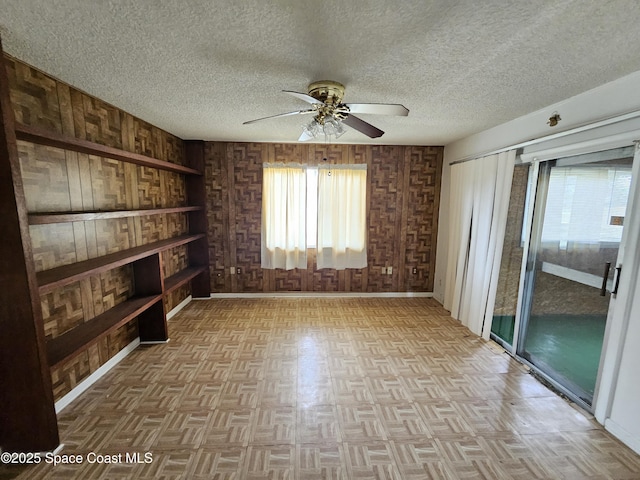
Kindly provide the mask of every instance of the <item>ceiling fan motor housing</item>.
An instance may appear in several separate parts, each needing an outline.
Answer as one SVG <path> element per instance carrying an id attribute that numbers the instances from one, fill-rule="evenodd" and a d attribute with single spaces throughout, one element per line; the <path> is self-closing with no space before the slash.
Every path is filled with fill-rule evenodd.
<path id="1" fill-rule="evenodd" d="M 308 95 L 323 103 L 312 106 L 319 112 L 315 118 L 320 125 L 324 125 L 326 118 L 333 118 L 339 121 L 343 120 L 348 116 L 349 108 L 345 105 L 341 103 L 343 98 L 345 89 L 344 85 L 334 81 L 326 80 L 313 82 L 308 86 Z"/>
<path id="2" fill-rule="evenodd" d="M 319 101 L 329 105 L 337 105 L 341 103 L 344 96 L 345 86 L 337 82 L 328 80 L 312 82 L 308 87 L 308 94 Z"/>

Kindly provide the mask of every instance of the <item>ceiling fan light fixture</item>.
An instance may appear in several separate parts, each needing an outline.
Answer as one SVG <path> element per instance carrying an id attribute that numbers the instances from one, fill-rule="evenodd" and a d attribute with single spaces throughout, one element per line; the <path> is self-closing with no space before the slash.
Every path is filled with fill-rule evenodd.
<path id="1" fill-rule="evenodd" d="M 304 124 L 303 127 L 303 132 L 306 136 L 314 138 L 316 138 L 319 132 L 321 127 L 316 118 L 313 118 L 308 124 Z"/>
<path id="2" fill-rule="evenodd" d="M 325 116 L 319 121 L 317 117 L 315 117 L 307 124 L 303 125 L 303 137 L 306 139 L 316 138 L 321 135 L 324 135 L 325 141 L 329 141 L 333 138 L 340 138 L 347 130 L 340 120 L 330 117 Z"/>
<path id="3" fill-rule="evenodd" d="M 323 132 L 326 137 L 335 137 L 336 139 L 342 136 L 347 131 L 341 121 L 339 121 L 333 117 L 325 118 L 323 128 Z"/>

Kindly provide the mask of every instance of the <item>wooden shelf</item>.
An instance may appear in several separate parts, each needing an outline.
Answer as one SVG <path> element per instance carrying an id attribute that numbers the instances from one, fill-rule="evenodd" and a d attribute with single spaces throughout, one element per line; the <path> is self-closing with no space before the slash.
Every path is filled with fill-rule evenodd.
<path id="1" fill-rule="evenodd" d="M 104 157 L 115 159 L 121 161 L 149 167 L 161 169 L 183 174 L 198 175 L 202 175 L 202 171 L 169 162 L 103 145 L 93 142 L 22 124 L 15 124 L 15 131 L 17 139 L 48 146 Z"/>
<path id="2" fill-rule="evenodd" d="M 205 271 L 208 268 L 204 266 L 198 266 L 196 267 L 189 267 L 169 277 L 164 280 L 164 293 L 167 294 L 186 283 L 196 276 Z"/>
<path id="3" fill-rule="evenodd" d="M 105 335 L 130 321 L 162 299 L 162 295 L 155 295 L 130 299 L 116 306 L 86 322 L 47 342 L 47 354 L 49 366 L 54 367 L 75 355 L 95 343 Z"/>
<path id="4" fill-rule="evenodd" d="M 204 237 L 204 234 L 195 234 L 176 237 L 160 241 L 91 259 L 39 272 L 36 274 L 40 293 L 46 293 L 58 287 L 66 285 L 82 279 L 138 260 L 170 248 L 189 243 Z"/>
<path id="5" fill-rule="evenodd" d="M 74 222 L 83 221 L 100 220 L 161 214 L 172 213 L 179 213 L 204 210 L 203 206 L 187 206 L 183 207 L 178 207 L 131 210 L 98 211 L 76 212 L 53 212 L 29 213 L 29 224 L 33 225 Z"/>

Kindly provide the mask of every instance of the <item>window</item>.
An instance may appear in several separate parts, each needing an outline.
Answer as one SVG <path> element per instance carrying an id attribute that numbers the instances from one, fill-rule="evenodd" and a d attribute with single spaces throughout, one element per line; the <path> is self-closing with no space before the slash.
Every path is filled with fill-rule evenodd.
<path id="1" fill-rule="evenodd" d="M 261 264 L 263 268 L 306 268 L 307 259 L 306 248 L 318 248 L 317 268 L 362 268 L 366 266 L 366 165 L 323 165 L 317 168 L 294 164 L 265 164 L 263 172 L 262 227 L 262 253 Z"/>
<path id="2" fill-rule="evenodd" d="M 551 171 L 546 204 L 545 222 L 542 233 L 542 243 L 558 243 L 560 249 L 567 249 L 569 243 L 595 244 L 602 243 L 620 243 L 622 233 L 622 226 L 613 220 L 624 217 L 628 198 L 628 193 L 631 180 L 631 167 L 619 166 L 590 165 L 556 168 Z"/>
<path id="3" fill-rule="evenodd" d="M 305 209 L 307 198 L 306 169 L 303 165 L 289 164 L 265 164 L 263 170 L 262 215 L 261 240 L 261 267 L 266 268 L 282 268 L 286 269 L 301 268 L 306 268 L 307 261 L 306 248 L 306 218 Z"/>
<path id="4" fill-rule="evenodd" d="M 367 266 L 366 244 L 366 165 L 321 165 L 318 169 L 318 199 L 317 264 L 318 268 L 363 268 Z"/>

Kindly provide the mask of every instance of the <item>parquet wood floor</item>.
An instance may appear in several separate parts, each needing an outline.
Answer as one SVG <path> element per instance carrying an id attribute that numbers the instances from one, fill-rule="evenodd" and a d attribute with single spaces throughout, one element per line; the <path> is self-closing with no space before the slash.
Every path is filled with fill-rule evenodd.
<path id="1" fill-rule="evenodd" d="M 84 455 L 80 465 L 40 465 L 21 471 L 20 479 L 301 479 L 640 479 L 640 457 L 608 434 L 590 416 L 547 389 L 497 346 L 479 339 L 455 321 L 433 299 L 281 298 L 194 301 L 169 322 L 171 340 L 167 345 L 141 346 L 59 415 L 64 454 Z M 89 451 L 104 455 L 151 454 L 151 463 L 88 463 Z"/>

